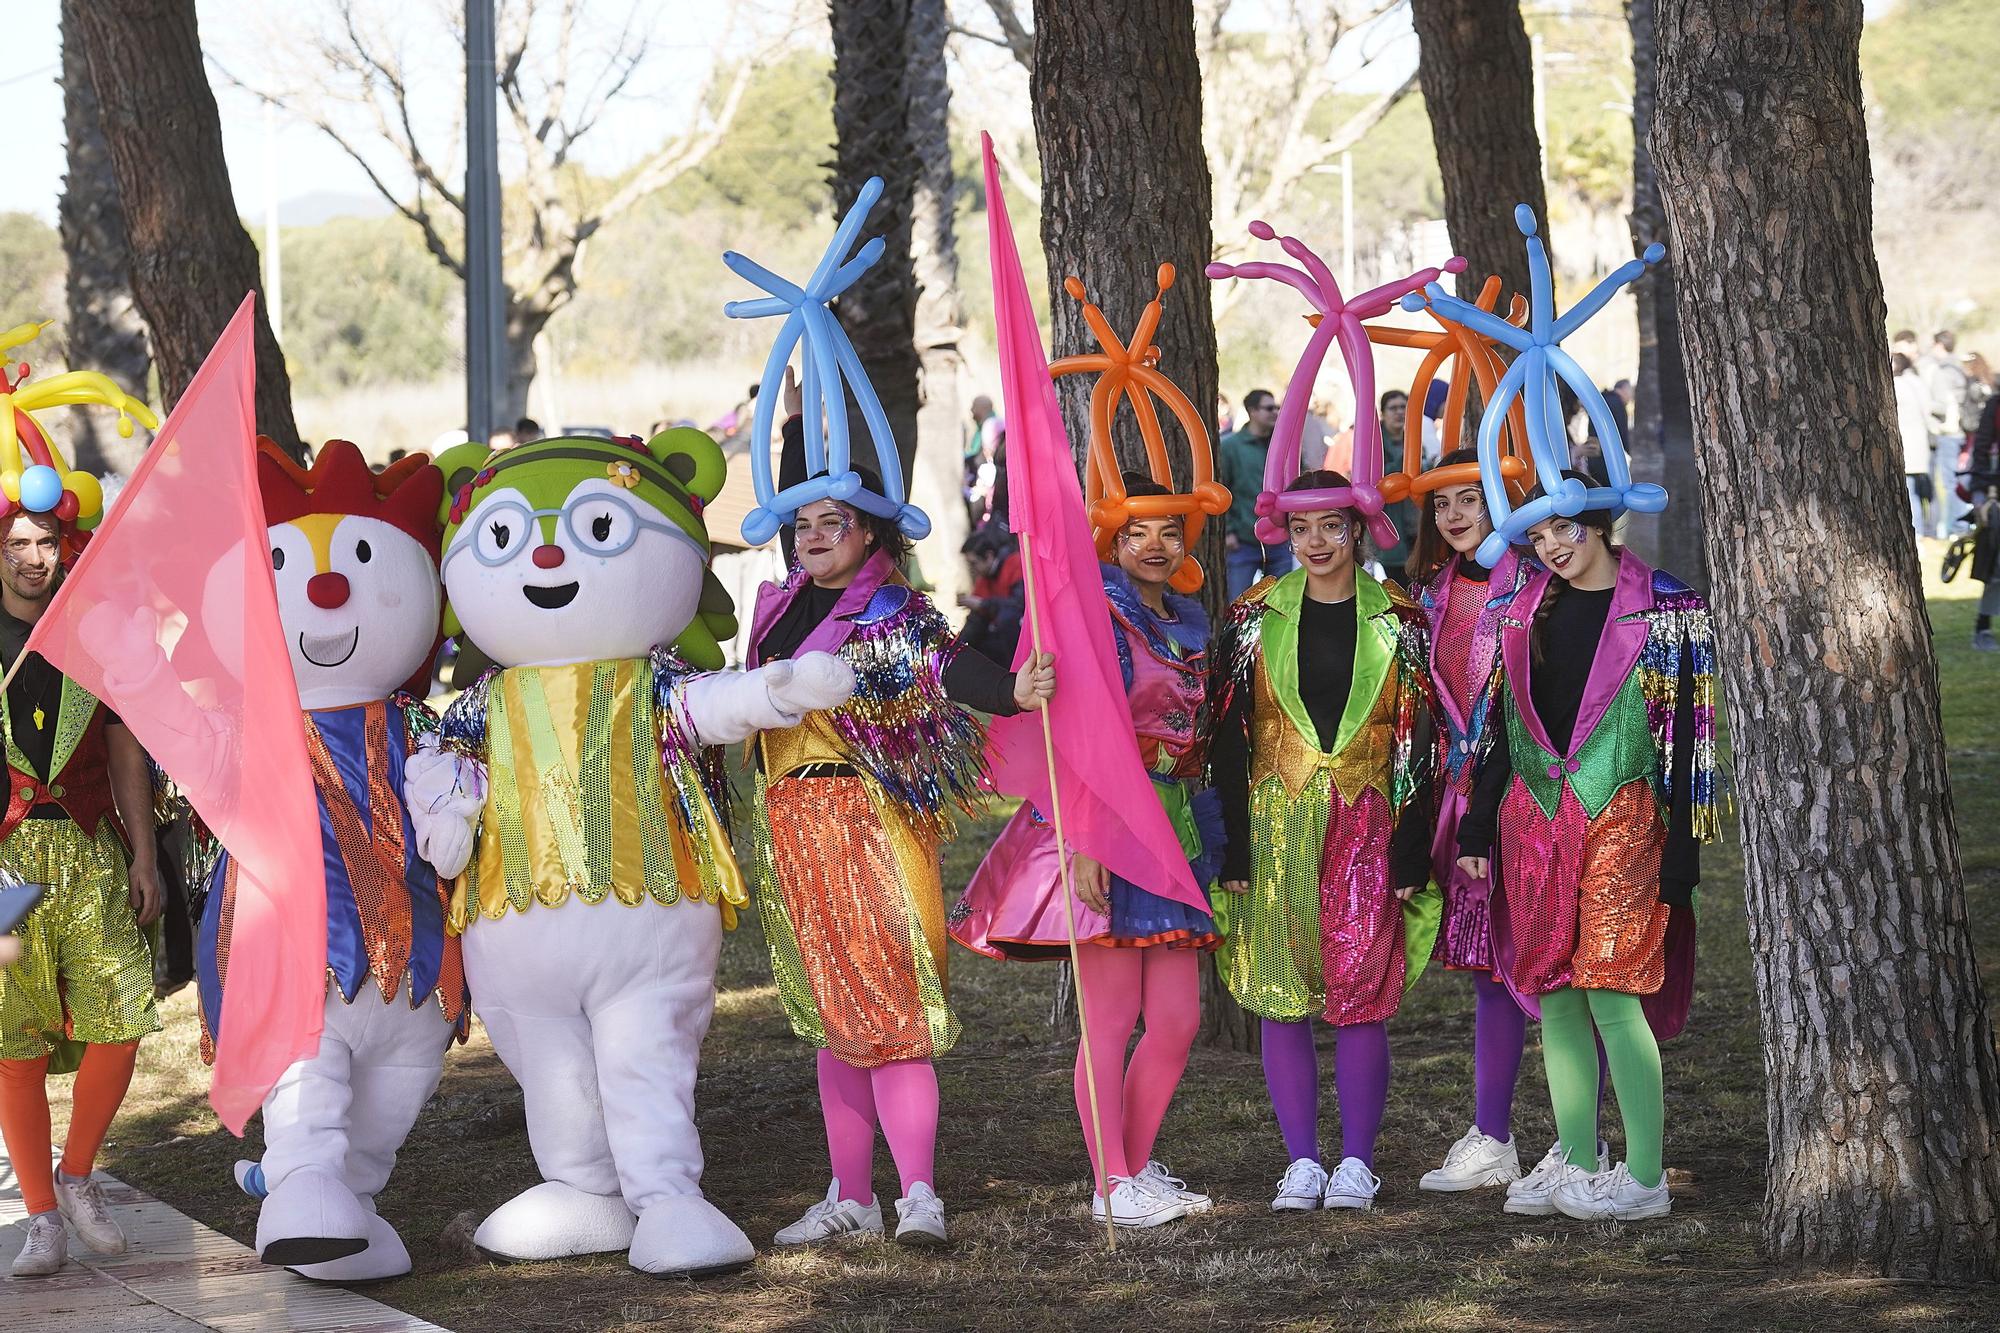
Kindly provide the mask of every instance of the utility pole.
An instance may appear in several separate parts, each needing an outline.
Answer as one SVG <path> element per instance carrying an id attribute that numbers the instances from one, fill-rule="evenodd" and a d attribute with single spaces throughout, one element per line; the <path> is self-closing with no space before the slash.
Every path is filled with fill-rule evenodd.
<path id="1" fill-rule="evenodd" d="M 504 350 L 503 327 L 504 292 L 500 257 L 500 182 L 497 161 L 495 34 L 493 0 L 466 0 L 466 94 L 468 143 L 466 177 L 466 324 L 465 347 L 468 390 L 466 428 L 470 440 L 483 442 L 491 438 Z"/>

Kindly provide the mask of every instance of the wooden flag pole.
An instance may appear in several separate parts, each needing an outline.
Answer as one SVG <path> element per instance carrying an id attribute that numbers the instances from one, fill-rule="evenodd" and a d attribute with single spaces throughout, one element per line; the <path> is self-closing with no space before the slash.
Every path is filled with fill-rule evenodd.
<path id="1" fill-rule="evenodd" d="M 1051 822 L 1057 842 L 1067 941 L 1077 1008 L 1081 1060 L 1084 1070 L 1095 1145 L 1097 1174 L 1104 1177 L 1105 1221 L 1109 1250 L 1117 1251 L 1116 1225 L 1111 1214 L 1110 1184 L 1094 1063 L 1092 1059 L 1075 926 L 1075 904 L 1071 875 L 1071 859 L 1067 848 L 1054 759 L 1052 728 L 1046 700 L 1040 711 L 1048 768 Z M 1035 661 L 1039 661 L 1044 651 L 1037 607 L 1031 533 L 1020 534 L 1031 645 Z"/>

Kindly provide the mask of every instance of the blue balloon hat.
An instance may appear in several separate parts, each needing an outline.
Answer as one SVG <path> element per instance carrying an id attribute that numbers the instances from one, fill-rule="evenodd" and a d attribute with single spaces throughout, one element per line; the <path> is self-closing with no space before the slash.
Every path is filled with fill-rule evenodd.
<path id="1" fill-rule="evenodd" d="M 880 237 L 871 238 L 848 258 L 868 214 L 885 189 L 876 176 L 865 183 L 812 274 L 801 288 L 737 252 L 725 252 L 723 262 L 733 271 L 770 295 L 726 303 L 723 312 L 732 319 L 784 316 L 766 363 L 754 410 L 752 441 L 769 442 L 784 372 L 794 349 L 802 343 L 802 420 L 807 479 L 780 490 L 776 487 L 768 448 L 749 450 L 756 503 L 742 522 L 742 538 L 753 547 L 765 544 L 805 505 L 830 499 L 894 521 L 905 536 L 919 540 L 931 530 L 928 515 L 907 500 L 900 459 L 888 420 L 856 351 L 827 306 L 881 258 L 885 245 Z M 870 490 L 850 463 L 847 393 L 857 400 L 873 444 L 883 491 Z"/>
<path id="2" fill-rule="evenodd" d="M 1483 566 L 1494 567 L 1510 545 L 1525 543 L 1528 530 L 1552 517 L 1572 517 L 1587 510 L 1656 513 L 1667 507 L 1668 493 L 1657 484 L 1633 482 L 1622 436 L 1601 391 L 1560 343 L 1598 313 L 1619 290 L 1665 257 L 1665 247 L 1657 242 L 1610 274 L 1562 317 L 1555 316 L 1550 265 L 1533 210 L 1523 203 L 1515 209 L 1515 223 L 1526 239 L 1531 283 L 1529 324 L 1521 329 L 1446 292 L 1435 282 L 1403 299 L 1404 308 L 1415 312 L 1428 303 L 1435 312 L 1518 351 L 1482 415 L 1477 440 L 1482 482 L 1494 529 L 1475 554 Z M 1511 506 L 1500 468 L 1500 431 L 1516 395 L 1524 400 L 1532 457 L 1542 494 L 1517 509 Z M 1560 383 L 1568 383 L 1586 411 L 1601 443 L 1609 484 L 1593 487 L 1562 474 L 1568 466 L 1568 441 L 1559 403 Z"/>

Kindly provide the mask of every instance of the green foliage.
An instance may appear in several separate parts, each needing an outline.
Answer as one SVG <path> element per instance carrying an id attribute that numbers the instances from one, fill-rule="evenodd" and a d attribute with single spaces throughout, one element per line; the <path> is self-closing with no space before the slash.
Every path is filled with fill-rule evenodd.
<path id="1" fill-rule="evenodd" d="M 1992 76 L 2000 59 L 2000 15 L 1990 0 L 1906 0 L 1889 13 L 1863 27 L 1862 66 L 1869 95 L 1880 107 L 1890 131 L 1934 132 L 1946 128 L 1979 126 L 1985 143 L 1992 145 L 1994 125 L 2000 121 L 2000 81 Z"/>
<path id="2" fill-rule="evenodd" d="M 31 320 L 62 318 L 64 264 L 58 233 L 40 219 L 26 212 L 0 212 L 0 329 Z"/>
<path id="3" fill-rule="evenodd" d="M 463 298 L 457 282 L 424 248 L 416 231 L 398 216 L 369 219 L 337 218 L 319 226 L 287 229 L 283 234 L 284 302 L 283 345 L 295 389 L 314 395 L 354 386 L 427 379 L 445 372 L 459 355 Z"/>

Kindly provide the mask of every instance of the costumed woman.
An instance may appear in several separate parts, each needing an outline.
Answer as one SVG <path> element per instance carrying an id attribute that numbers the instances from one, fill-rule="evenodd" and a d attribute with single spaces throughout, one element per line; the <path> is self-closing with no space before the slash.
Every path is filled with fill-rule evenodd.
<path id="1" fill-rule="evenodd" d="M 1560 1141 L 1536 1171 L 1510 1188 L 1508 1211 L 1629 1220 L 1665 1216 L 1671 1207 L 1662 1159 L 1664 1108 L 1658 1038 L 1674 1036 L 1684 1024 L 1692 988 L 1695 937 L 1692 904 L 1700 873 L 1698 843 L 1716 837 L 1713 634 L 1707 606 L 1689 587 L 1612 543 L 1613 510 L 1592 509 L 1535 523 L 1526 534 L 1544 569 L 1528 580 L 1499 622 L 1501 672 L 1487 707 L 1501 710 L 1457 837 L 1463 873 L 1481 878 L 1498 858 L 1494 929 L 1508 986 L 1540 1006 L 1546 1072 Z M 1624 1121 L 1627 1158 L 1607 1171 L 1595 1152 L 1599 1038 Z M 1562 475 L 1588 486 L 1584 473 Z"/>
<path id="2" fill-rule="evenodd" d="M 1093 1216 L 1123 1226 L 1150 1227 L 1212 1208 L 1209 1197 L 1189 1189 L 1152 1156 L 1154 1143 L 1186 1065 L 1199 1025 L 1199 959 L 1218 942 L 1210 914 L 1111 874 L 1097 861 L 1078 853 L 1071 878 L 1079 900 L 1074 927 L 1090 1044 L 1079 1046 L 1074 1083 L 1079 1117 L 1096 1172 Z M 1206 890 L 1220 865 L 1222 830 L 1218 798 L 1200 786 L 1207 729 L 1204 703 L 1209 625 L 1198 599 L 1173 592 L 1169 583 L 1188 560 L 1183 516 L 1127 521 L 1111 540 L 1114 563 L 1101 566 L 1121 673 L 1142 758 L 1190 863 L 1195 884 Z M 1060 855 L 1050 824 L 1024 803 L 992 847 L 953 913 L 952 938 L 989 957 L 1026 960 L 1067 959 L 1069 932 L 1063 920 Z M 1085 1060 L 1093 1061 L 1105 1159 L 1098 1162 Z M 1168 496 L 1169 488 L 1135 473 L 1124 477 L 1128 497 Z M 1126 1050 L 1142 1016 L 1146 1029 L 1127 1063 Z"/>
<path id="3" fill-rule="evenodd" d="M 1510 548 L 1490 570 L 1474 554 L 1493 529 L 1477 474 L 1477 451 L 1467 447 L 1444 456 L 1439 468 L 1474 468 L 1476 473 L 1459 484 L 1438 486 L 1422 498 L 1417 536 L 1408 569 L 1416 599 L 1428 618 L 1436 719 L 1443 744 L 1438 784 L 1441 798 L 1432 845 L 1432 876 L 1444 894 L 1443 916 L 1433 959 L 1447 969 L 1470 973 L 1474 992 L 1474 1121 L 1448 1150 L 1442 1165 L 1421 1177 L 1420 1189 L 1454 1192 L 1513 1183 L 1523 1174 L 1511 1127 L 1513 1098 L 1525 1044 L 1527 1017 L 1497 974 L 1492 950 L 1486 879 L 1469 877 L 1458 865 L 1457 832 L 1476 774 L 1475 760 L 1488 727 L 1489 683 L 1498 660 L 1498 622 L 1533 567 Z"/>
<path id="4" fill-rule="evenodd" d="M 947 1233 L 933 1169 L 940 1094 L 931 1060 L 953 1046 L 961 1027 L 948 1001 L 947 945 L 938 848 L 952 833 L 950 806 L 970 799 L 980 785 L 982 733 L 970 710 L 1002 715 L 1040 707 L 1054 680 L 1047 655 L 1015 674 L 956 644 L 945 618 L 898 572 L 911 544 L 893 520 L 833 499 L 801 505 L 793 520 L 795 567 L 784 583 L 763 585 L 753 619 L 750 665 L 761 666 L 811 651 L 833 653 L 854 668 L 855 693 L 846 704 L 806 714 L 795 726 L 765 730 L 757 740 L 758 905 L 783 1006 L 795 1035 L 818 1048 L 818 1081 L 832 1173 L 826 1196 L 774 1237 L 783 1246 L 884 1229 L 872 1179 L 877 1126 L 886 1139 L 900 1179 L 895 1239 L 906 1244 L 943 1244 Z M 799 409 L 799 392 L 788 375 L 784 395 L 788 412 Z M 867 491 L 884 493 L 872 472 L 856 469 Z M 803 433 L 796 418 L 786 424 L 787 450 Z"/>
<path id="5" fill-rule="evenodd" d="M 1274 1211 L 1371 1207 L 1381 1183 L 1371 1168 L 1390 1078 L 1387 1022 L 1430 955 L 1437 921 L 1436 894 L 1429 892 L 1433 739 L 1425 616 L 1401 591 L 1362 570 L 1363 515 L 1351 507 L 1330 505 L 1281 513 L 1299 568 L 1253 587 L 1234 603 L 1218 646 L 1219 706 L 1211 753 L 1213 780 L 1222 797 L 1227 841 L 1215 916 L 1223 937 L 1217 965 L 1233 996 L 1262 1020 L 1264 1071 L 1289 1161 L 1271 1206 Z M 1341 1114 L 1342 1154 L 1330 1174 L 1320 1161 L 1315 1017 L 1336 1029 L 1335 1080 Z M 1352 494 L 1344 475 L 1319 470 L 1299 476 L 1286 491 Z"/>

